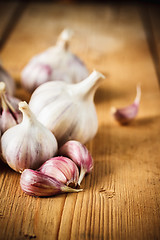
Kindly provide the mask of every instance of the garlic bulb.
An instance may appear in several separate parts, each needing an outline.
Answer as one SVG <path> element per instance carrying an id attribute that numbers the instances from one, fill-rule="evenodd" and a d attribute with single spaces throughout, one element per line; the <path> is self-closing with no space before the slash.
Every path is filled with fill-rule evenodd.
<path id="1" fill-rule="evenodd" d="M 9 129 L 2 135 L 1 142 L 2 154 L 4 159 L 8 164 L 12 168 L 16 171 L 22 172 L 26 168 L 36 169 L 42 165 L 45 161 L 55 155 L 57 151 L 57 142 L 53 134 L 38 121 L 34 115 L 30 110 L 28 104 L 25 102 L 19 102 L 19 108 L 23 115 L 23 119 L 21 123 Z"/>
<path id="2" fill-rule="evenodd" d="M 90 173 L 93 168 L 93 161 L 92 157 L 88 151 L 88 149 L 83 145 L 80 142 L 72 140 L 67 142 L 59 149 L 58 154 L 61 155 L 66 156 L 71 159 L 72 159 L 72 161 L 76 163 L 80 169 L 80 176 L 78 182 L 79 186 L 86 173 Z"/>
<path id="3" fill-rule="evenodd" d="M 11 95 L 13 95 L 15 90 L 15 83 L 11 76 L 9 75 L 7 71 L 3 68 L 1 64 L 0 65 L 0 82 L 4 82 L 6 86 L 6 92 Z"/>
<path id="4" fill-rule="evenodd" d="M 94 137 L 96 133 L 98 128 L 98 124 L 96 111 L 93 99 L 95 92 L 101 81 L 104 76 L 100 73 L 94 70 L 91 75 L 84 80 L 79 83 L 75 84 L 68 84 L 64 82 L 49 82 L 42 85 L 35 90 L 31 97 L 29 104 L 30 107 L 41 123 L 53 132 L 60 146 L 69 140 L 76 140 L 85 143 Z"/>
<path id="5" fill-rule="evenodd" d="M 139 108 L 140 101 L 141 97 L 141 87 L 139 86 L 137 86 L 137 93 L 136 97 L 134 101 L 131 105 L 128 106 L 123 108 L 117 109 L 114 107 L 111 108 L 111 111 L 115 119 L 121 124 L 127 124 L 133 120 L 136 116 L 138 112 Z"/>
<path id="6" fill-rule="evenodd" d="M 8 129 L 13 126 L 21 122 L 22 118 L 22 114 L 19 110 L 18 108 L 18 104 L 20 101 L 20 100 L 12 96 L 7 95 L 6 92 L 6 86 L 4 82 L 0 82 L 0 90 L 1 108 L 0 116 L 1 122 L 0 127 L 2 135 L 7 129 Z"/>
<path id="7" fill-rule="evenodd" d="M 88 76 L 88 70 L 80 59 L 69 51 L 69 43 L 72 33 L 70 29 L 65 29 L 61 34 L 58 39 L 56 46 L 52 47 L 41 53 L 32 58 L 26 66 L 22 71 L 21 77 L 23 86 L 28 90 L 31 91 L 35 90 L 38 86 L 46 82 L 58 80 L 63 81 L 70 83 L 76 83 L 82 80 Z"/>
<path id="8" fill-rule="evenodd" d="M 58 181 L 52 177 L 46 175 L 38 171 L 36 171 L 29 169 L 25 169 L 21 175 L 20 184 L 21 187 L 23 191 L 27 194 L 34 196 L 51 196 L 64 192 L 79 192 L 83 190 L 81 189 L 74 189 L 70 187 L 67 186 L 61 182 Z"/>
<path id="9" fill-rule="evenodd" d="M 79 177 L 79 171 L 76 165 L 73 161 L 68 158 L 60 156 L 49 159 L 45 162 L 38 170 L 42 173 L 51 177 L 55 178 L 56 180 L 69 186 L 75 187 L 77 184 Z"/>

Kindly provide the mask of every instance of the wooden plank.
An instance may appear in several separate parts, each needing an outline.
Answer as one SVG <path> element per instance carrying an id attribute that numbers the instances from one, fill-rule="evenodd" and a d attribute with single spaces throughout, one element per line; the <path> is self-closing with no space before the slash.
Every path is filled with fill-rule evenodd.
<path id="1" fill-rule="evenodd" d="M 71 46 L 72 51 L 82 58 L 87 64 L 90 70 L 95 69 L 103 72 L 107 77 L 97 92 L 95 99 L 99 121 L 99 129 L 95 138 L 86 145 L 94 157 L 94 171 L 81 182 L 85 192 L 77 194 L 65 194 L 50 198 L 34 198 L 23 194 L 19 186 L 19 175 L 2 164 L 0 178 L 1 189 L 0 218 L 2 231 L 0 239 L 29 239 L 33 238 L 40 239 L 124 239 L 160 239 L 159 223 L 160 219 L 160 178 L 159 147 L 160 137 L 158 133 L 160 127 L 159 92 L 156 71 L 148 43 L 146 33 L 139 9 L 136 5 L 75 5 L 67 6 L 52 4 L 34 4 L 29 5 L 1 52 L 5 64 L 15 78 L 19 82 L 20 71 L 33 55 L 45 49 L 54 43 L 59 32 L 66 27 L 72 28 L 76 33 Z M 115 122 L 110 113 L 110 106 L 121 107 L 132 102 L 135 96 L 137 82 L 142 85 L 142 99 L 138 117 L 131 125 L 122 127 Z"/>

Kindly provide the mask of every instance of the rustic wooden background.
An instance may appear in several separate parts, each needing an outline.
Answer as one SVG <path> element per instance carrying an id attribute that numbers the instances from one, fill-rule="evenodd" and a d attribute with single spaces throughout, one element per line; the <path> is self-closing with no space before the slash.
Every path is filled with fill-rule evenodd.
<path id="1" fill-rule="evenodd" d="M 0 239 L 19 240 L 27 239 L 50 240 L 56 239 L 65 240 L 99 239 L 156 240 L 160 239 L 160 94 L 159 90 L 160 76 L 160 5 L 143 3 L 139 4 L 134 3 L 79 4 L 45 3 L 41 2 L 27 3 L 20 2 L 0 3 L 0 56 L 4 66 L 13 77 L 17 84 L 16 97 L 29 101 L 30 95 L 22 89 L 20 82 L 20 72 L 32 56 L 55 44 L 58 34 L 66 27 L 72 28 L 75 32 L 71 45 L 71 50 L 85 62 L 91 72 L 95 68 L 106 75 L 106 79 L 96 93 L 95 100 L 99 121 L 99 129 L 95 138 L 86 144 L 94 159 L 94 168 L 92 174 L 88 175 L 82 183 L 83 192 L 76 194 L 63 194 L 55 197 L 45 198 L 35 198 L 24 194 L 20 188 L 19 181 L 20 175 L 2 163 L 0 165 Z M 138 116 L 133 123 L 127 126 L 119 126 L 111 116 L 110 110 L 112 106 L 121 107 L 131 103 L 135 96 L 137 83 L 142 85 L 142 97 Z"/>

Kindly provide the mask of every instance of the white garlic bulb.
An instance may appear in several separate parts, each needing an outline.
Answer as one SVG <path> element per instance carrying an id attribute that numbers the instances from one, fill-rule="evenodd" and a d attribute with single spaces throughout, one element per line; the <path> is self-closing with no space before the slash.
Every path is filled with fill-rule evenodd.
<path id="1" fill-rule="evenodd" d="M 37 88 L 32 95 L 30 100 L 29 105 L 31 109 L 37 117 L 38 120 L 45 126 L 53 132 L 60 146 L 69 140 L 76 140 L 85 143 L 94 137 L 96 133 L 98 128 L 98 124 L 96 111 L 93 99 L 95 92 L 101 81 L 104 76 L 100 73 L 94 70 L 86 79 L 76 84 L 68 84 L 64 82 L 49 82 L 42 85 Z"/>
<path id="2" fill-rule="evenodd" d="M 89 75 L 88 71 L 86 67 L 80 59 L 69 50 L 69 41 L 73 32 L 69 29 L 65 29 L 61 34 L 57 42 L 56 46 L 50 48 L 36 56 L 31 59 L 30 61 L 22 71 L 21 77 L 23 86 L 28 90 L 31 91 L 35 90 L 38 86 L 46 82 L 51 81 L 56 81 L 54 80 L 64 81 L 70 83 L 77 83 L 85 78 Z"/>
<path id="3" fill-rule="evenodd" d="M 15 90 L 15 83 L 11 76 L 9 74 L 4 68 L 4 66 L 3 68 L 0 62 L 0 82 L 4 82 L 6 86 L 6 91 L 8 94 L 13 95 Z"/>
<path id="4" fill-rule="evenodd" d="M 23 119 L 21 123 L 7 130 L 2 136 L 1 140 L 1 144 L 2 154 L 4 159 L 13 170 L 21 172 L 27 168 L 36 169 L 41 166 L 44 162 L 55 155 L 57 151 L 57 142 L 53 134 L 39 122 L 29 108 L 28 104 L 25 102 L 19 102 L 19 108 L 23 115 Z"/>

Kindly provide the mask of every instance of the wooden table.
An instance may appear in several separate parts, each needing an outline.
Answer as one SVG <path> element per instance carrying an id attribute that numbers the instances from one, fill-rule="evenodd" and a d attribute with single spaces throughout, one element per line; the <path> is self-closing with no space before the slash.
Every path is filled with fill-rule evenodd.
<path id="1" fill-rule="evenodd" d="M 0 239 L 20 240 L 27 239 L 50 240 L 56 239 L 65 240 L 97 239 L 156 240 L 160 239 L 160 94 L 159 90 L 160 74 L 160 5 L 134 4 L 107 4 L 103 5 L 89 4 L 80 4 L 68 5 L 38 2 L 25 4 L 16 2 L 0 4 L 0 45 L 1 51 L 0 56 L 5 67 L 13 77 L 17 84 L 16 96 L 28 102 L 30 95 L 20 86 L 20 72 L 32 56 L 55 44 L 58 35 L 66 26 L 76 31 L 71 43 L 71 50 L 83 60 L 91 71 L 97 69 L 105 74 L 106 79 L 96 93 L 95 101 L 99 122 L 99 127 L 96 137 L 86 145 L 94 158 L 94 168 L 92 173 L 86 177 L 82 183 L 83 192 L 76 194 L 64 194 L 48 198 L 36 198 L 24 194 L 19 186 L 20 175 L 2 163 L 0 169 Z M 110 110 L 112 106 L 121 107 L 132 103 L 136 93 L 136 84 L 141 84 L 142 96 L 138 117 L 129 125 L 124 127 L 117 124 L 111 115 Z"/>

